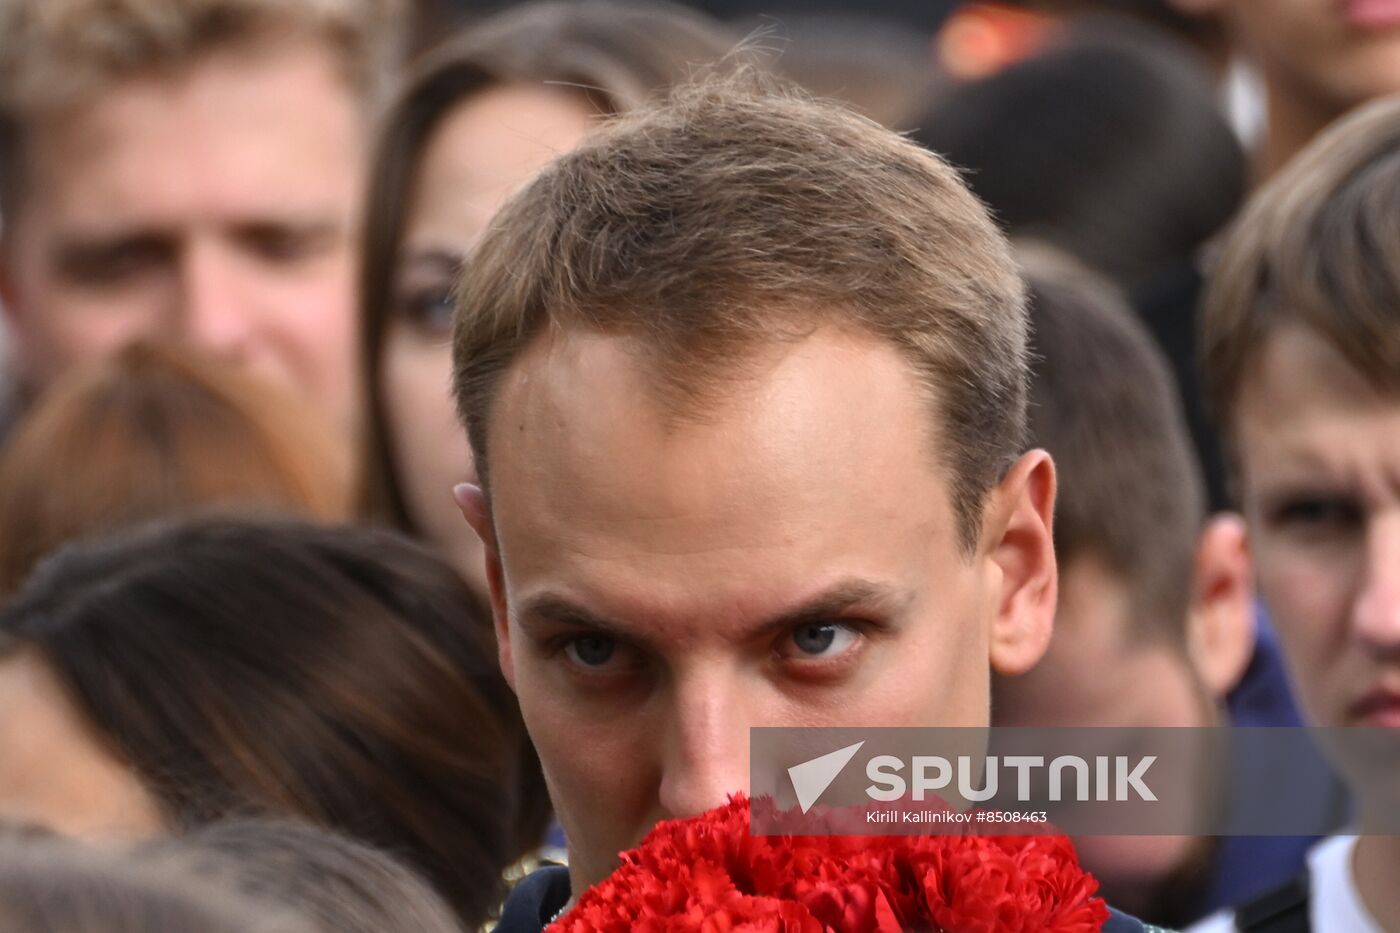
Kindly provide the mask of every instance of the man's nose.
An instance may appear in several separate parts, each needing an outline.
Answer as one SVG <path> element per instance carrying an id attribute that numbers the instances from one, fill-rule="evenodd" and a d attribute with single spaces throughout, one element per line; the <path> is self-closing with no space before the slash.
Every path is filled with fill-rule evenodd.
<path id="1" fill-rule="evenodd" d="M 659 792 L 661 806 L 670 818 L 693 816 L 725 803 L 731 794 L 749 791 L 749 717 L 741 685 L 736 678 L 723 672 L 688 677 L 677 682 L 670 726 L 663 740 L 662 774 Z"/>
<path id="2" fill-rule="evenodd" d="M 188 245 L 181 258 L 180 281 L 179 336 L 186 342 L 212 355 L 239 362 L 247 356 L 254 322 L 248 297 L 251 284 L 232 249 L 216 241 L 196 240 Z"/>
<path id="3" fill-rule="evenodd" d="M 1400 508 L 1396 508 L 1373 520 L 1367 536 L 1367 549 L 1364 579 L 1354 607 L 1353 620 L 1354 630 L 1364 643 L 1375 650 L 1387 653 L 1400 651 Z"/>

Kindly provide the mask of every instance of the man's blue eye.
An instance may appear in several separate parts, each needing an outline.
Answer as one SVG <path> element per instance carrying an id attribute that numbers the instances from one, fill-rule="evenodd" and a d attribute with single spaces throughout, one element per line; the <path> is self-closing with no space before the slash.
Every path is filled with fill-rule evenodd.
<path id="1" fill-rule="evenodd" d="M 583 636 L 569 643 L 567 651 L 575 662 L 585 667 L 601 667 L 611 660 L 616 650 L 616 643 L 614 639 L 604 636 Z"/>
<path id="2" fill-rule="evenodd" d="M 846 656 L 859 645 L 862 635 L 857 624 L 838 621 L 805 623 L 794 627 L 781 640 L 776 650 L 778 657 L 794 662 L 811 661 L 829 661 Z"/>
<path id="3" fill-rule="evenodd" d="M 830 622 L 820 624 L 810 624 L 801 626 L 794 631 L 793 640 L 797 648 L 804 653 L 812 655 L 819 655 L 827 651 L 835 641 L 838 635 L 838 627 Z"/>
<path id="4" fill-rule="evenodd" d="M 847 643 L 854 639 L 854 633 L 845 626 L 830 621 L 801 626 L 792 632 L 792 642 L 801 653 L 816 657 L 832 653 L 832 646 L 846 650 Z M 833 653 L 838 655 L 840 650 Z"/>

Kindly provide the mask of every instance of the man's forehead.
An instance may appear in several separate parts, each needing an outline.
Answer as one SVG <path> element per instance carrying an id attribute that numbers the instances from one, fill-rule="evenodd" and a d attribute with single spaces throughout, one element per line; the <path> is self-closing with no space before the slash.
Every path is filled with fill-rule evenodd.
<path id="1" fill-rule="evenodd" d="M 552 335 L 536 342 L 508 372 L 493 410 L 488 453 L 496 521 L 553 519 L 571 527 L 600 527 L 637 534 L 648 525 L 657 546 L 712 536 L 718 544 L 744 529 L 745 539 L 778 540 L 821 519 L 859 510 L 876 515 L 905 505 L 916 510 L 927 497 L 945 498 L 944 481 L 929 440 L 933 429 L 926 396 L 898 351 L 875 339 L 827 329 L 778 349 L 760 370 L 706 401 L 707 409 L 681 418 L 658 394 L 653 369 L 634 339 L 578 332 Z"/>
<path id="2" fill-rule="evenodd" d="M 1287 325 L 1266 336 L 1240 379 L 1237 408 L 1241 426 L 1250 434 L 1266 433 L 1277 436 L 1315 425 L 1324 425 L 1344 415 L 1400 414 L 1400 398 L 1379 387 L 1353 365 L 1330 340 L 1302 325 Z"/>
<path id="3" fill-rule="evenodd" d="M 492 417 L 492 438 L 524 434 L 526 440 L 555 440 L 535 432 L 543 428 L 568 429 L 561 439 L 574 443 L 616 444 L 621 427 L 633 426 L 661 447 L 743 439 L 765 451 L 784 441 L 808 441 L 821 450 L 883 434 L 883 425 L 861 417 L 861 434 L 854 437 L 840 435 L 840 418 L 879 412 L 885 421 L 902 418 L 919 428 L 918 434 L 904 436 L 897 448 L 927 449 L 929 401 L 909 365 L 896 349 L 872 336 L 833 327 L 819 329 L 805 338 L 756 346 L 731 360 L 672 358 L 635 336 L 559 329 L 536 338 L 504 375 Z M 624 452 L 640 453 L 636 436 Z"/>
<path id="4" fill-rule="evenodd" d="M 57 199 L 72 213 L 91 203 L 94 212 L 116 209 L 136 211 L 152 203 L 224 192 L 246 204 L 263 200 L 270 211 L 281 203 L 313 200 L 358 178 L 362 120 L 353 94 L 338 73 L 329 47 L 309 42 L 288 45 L 253 57 L 214 51 L 181 70 L 132 74 L 97 92 L 79 106 L 37 115 L 25 123 L 22 156 L 30 189 Z"/>
<path id="5" fill-rule="evenodd" d="M 1313 476 L 1320 470 L 1339 479 L 1383 468 L 1388 473 L 1400 473 L 1400 445 L 1393 426 L 1400 422 L 1400 396 L 1376 386 L 1323 337 L 1301 326 L 1290 326 L 1268 336 L 1241 380 L 1234 428 L 1241 447 L 1240 459 L 1246 478 L 1266 473 L 1277 478 Z"/>

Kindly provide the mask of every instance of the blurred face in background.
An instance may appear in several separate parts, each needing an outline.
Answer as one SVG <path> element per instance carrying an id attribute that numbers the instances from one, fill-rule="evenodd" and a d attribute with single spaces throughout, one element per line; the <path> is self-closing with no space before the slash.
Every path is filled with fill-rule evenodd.
<path id="1" fill-rule="evenodd" d="M 267 48 L 214 51 L 185 70 L 129 78 L 73 112 L 35 122 L 25 139 L 27 188 L 6 230 L 3 257 L 5 303 L 15 326 L 17 359 L 28 387 L 40 388 L 71 365 L 105 357 L 138 338 L 186 342 L 245 367 L 317 403 L 338 426 L 348 429 L 355 414 L 353 363 L 353 244 L 363 170 L 363 121 L 359 106 L 328 48 L 306 41 L 290 41 Z"/>
<path id="2" fill-rule="evenodd" d="M 1128 581 L 1093 551 L 1080 552 L 1062 564 L 1054 634 L 1044 658 L 1024 676 L 993 679 L 993 725 L 1011 727 L 1201 728 L 1221 725 L 1225 694 L 1238 683 L 1251 656 L 1253 644 L 1253 608 L 1243 530 L 1237 518 L 1221 516 L 1210 522 L 1198 541 L 1194 579 L 1188 582 L 1193 595 L 1186 620 L 1145 619 Z M 1159 914 L 1177 909 L 1181 892 L 1176 880 L 1192 877 L 1212 850 L 1212 842 L 1189 836 L 1083 836 L 1074 840 L 1082 863 L 1099 879 L 1106 897 L 1124 910 Z M 1158 775 L 1171 782 L 1205 781 L 1205 762 L 1172 759 Z"/>
<path id="3" fill-rule="evenodd" d="M 83 717 L 48 666 L 32 650 L 0 654 L 0 823 L 40 826 L 67 835 L 98 838 L 138 838 L 161 833 L 164 823 L 154 799 L 134 773 L 112 750 L 108 743 Z"/>
<path id="4" fill-rule="evenodd" d="M 1236 410 L 1235 432 L 1243 499 L 1259 587 L 1281 638 L 1301 704 L 1310 723 L 1319 726 L 1383 726 L 1400 731 L 1400 400 L 1379 392 L 1321 337 L 1296 325 L 1270 335 L 1242 386 Z"/>
<path id="5" fill-rule="evenodd" d="M 463 260 L 499 206 L 543 165 L 580 142 L 595 114 L 583 96 L 573 91 L 543 86 L 501 85 L 476 93 L 447 113 L 430 136 L 421 157 L 405 217 L 402 255 L 395 285 L 395 296 L 384 338 L 380 388 L 398 483 L 414 525 L 443 551 L 479 594 L 487 592 L 481 542 L 451 507 L 451 489 L 457 484 L 474 478 L 469 447 L 456 417 L 450 393 L 452 289 Z"/>
<path id="6" fill-rule="evenodd" d="M 1062 565 L 1054 636 L 1043 660 L 1023 676 L 995 680 L 993 716 L 995 725 L 1013 727 L 1067 726 L 1092 727 L 1200 726 L 1210 724 L 1204 689 L 1184 650 L 1164 639 L 1145 639 L 1137 626 L 1129 588 L 1103 561 L 1092 555 L 1082 555 Z M 1093 678 L 1079 675 L 1085 669 L 1097 672 Z"/>
<path id="7" fill-rule="evenodd" d="M 1036 662 L 1048 641 L 1056 576 L 1049 526 L 1054 494 L 1054 469 L 1044 452 L 1027 453 L 987 495 L 979 538 L 970 553 L 960 541 L 947 472 L 939 461 L 927 395 L 899 351 L 870 336 L 827 326 L 795 344 L 761 348 L 753 369 L 686 418 L 657 398 L 653 376 L 629 337 L 567 332 L 541 335 L 505 375 L 491 418 L 491 512 L 479 496 L 464 496 L 463 511 L 489 543 L 492 596 L 504 670 L 518 696 L 569 842 L 574 890 L 599 881 L 658 820 L 697 814 L 748 788 L 750 726 L 982 726 L 988 719 L 989 669 L 1015 674 Z"/>
<path id="8" fill-rule="evenodd" d="M 1223 7 L 1248 53 L 1274 88 L 1308 103 L 1309 109 L 1341 112 L 1367 100 L 1400 90 L 1400 4 L 1390 0 L 1175 0 L 1185 8 Z"/>

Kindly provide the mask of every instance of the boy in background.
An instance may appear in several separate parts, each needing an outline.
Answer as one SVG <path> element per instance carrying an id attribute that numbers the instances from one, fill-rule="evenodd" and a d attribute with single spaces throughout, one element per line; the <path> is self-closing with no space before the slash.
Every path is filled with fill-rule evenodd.
<path id="1" fill-rule="evenodd" d="M 1202 349 L 1208 393 L 1223 426 L 1261 596 L 1271 612 L 1305 717 L 1311 726 L 1384 728 L 1400 741 L 1400 229 L 1394 208 L 1400 196 L 1400 99 L 1374 103 L 1325 132 L 1251 201 L 1224 245 L 1205 298 Z M 1331 838 L 1309 853 L 1307 882 L 1290 885 L 1272 897 L 1273 910 L 1317 930 L 1400 931 L 1400 836 L 1344 835 Z M 1203 930 L 1254 929 L 1257 903 L 1203 926 Z M 1339 758 L 1337 764 L 1345 774 L 1357 763 Z"/>
<path id="2" fill-rule="evenodd" d="M 1230 724 L 1225 702 L 1256 653 L 1253 594 L 1242 524 L 1236 515 L 1207 516 L 1202 480 L 1166 362 L 1146 330 L 1112 287 L 1066 258 L 1035 246 L 1021 251 L 1030 284 L 1032 336 L 1030 442 L 1049 451 L 1061 471 L 1053 537 L 1061 578 L 1055 633 L 1042 663 L 1024 676 L 994 681 L 994 723 L 1010 726 L 1210 727 Z M 1102 881 L 1107 897 L 1154 922 L 1177 926 L 1271 888 L 1299 872 L 1310 838 L 1117 836 L 1077 839 L 1083 859 Z"/>

